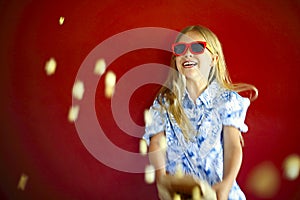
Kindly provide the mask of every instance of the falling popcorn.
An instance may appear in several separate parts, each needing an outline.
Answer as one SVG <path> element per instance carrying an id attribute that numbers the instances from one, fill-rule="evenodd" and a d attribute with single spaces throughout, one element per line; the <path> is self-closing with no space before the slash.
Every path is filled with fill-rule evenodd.
<path id="1" fill-rule="evenodd" d="M 150 111 L 151 110 L 146 109 L 144 112 L 144 117 L 145 125 L 147 126 L 151 125 L 152 121 L 152 115 Z"/>
<path id="2" fill-rule="evenodd" d="M 76 81 L 76 82 L 73 87 L 72 93 L 74 98 L 79 99 L 77 100 L 81 100 L 83 98 L 84 90 L 84 83 L 81 81 Z"/>
<path id="3" fill-rule="evenodd" d="M 298 155 L 294 154 L 292 154 L 285 159 L 283 164 L 284 172 L 285 177 L 289 180 L 294 180 L 298 178 L 300 169 L 300 157 Z"/>
<path id="4" fill-rule="evenodd" d="M 24 191 L 28 180 L 28 176 L 26 174 L 22 174 L 19 180 L 17 188 Z"/>
<path id="5" fill-rule="evenodd" d="M 266 198 L 270 199 L 274 197 L 278 191 L 278 190 L 280 186 L 280 178 L 279 173 L 275 165 L 269 162 L 265 162 L 256 166 L 255 169 L 250 172 L 247 182 L 247 186 L 252 193 L 261 198 Z"/>
<path id="6" fill-rule="evenodd" d="M 140 142 L 139 146 L 139 150 L 141 155 L 147 155 L 147 144 L 145 140 L 143 139 L 141 139 Z"/>
<path id="7" fill-rule="evenodd" d="M 108 71 L 110 72 L 107 72 L 105 79 L 105 95 L 107 98 L 111 98 L 114 92 L 116 81 L 116 76 L 112 71 Z"/>
<path id="8" fill-rule="evenodd" d="M 63 25 L 65 18 L 61 16 L 59 19 L 59 24 L 62 25 Z"/>
<path id="9" fill-rule="evenodd" d="M 201 200 L 201 194 L 199 186 L 195 186 L 192 190 L 192 199 L 195 200 Z"/>
<path id="10" fill-rule="evenodd" d="M 105 85 L 108 87 L 114 87 L 116 82 L 116 76 L 112 71 L 108 71 L 106 75 L 105 81 Z"/>
<path id="11" fill-rule="evenodd" d="M 173 197 L 173 200 L 181 200 L 181 198 L 180 194 L 175 193 Z"/>
<path id="12" fill-rule="evenodd" d="M 105 90 L 105 95 L 107 98 L 111 98 L 113 96 L 114 92 L 114 87 L 106 87 Z"/>
<path id="13" fill-rule="evenodd" d="M 102 59 L 100 59 L 96 62 L 94 70 L 94 74 L 98 75 L 102 76 L 100 75 L 104 74 L 106 68 L 106 64 L 104 59 L 100 58 Z"/>
<path id="14" fill-rule="evenodd" d="M 147 165 L 145 169 L 145 182 L 149 184 L 150 184 L 154 183 L 155 179 L 155 169 L 153 165 Z"/>
<path id="15" fill-rule="evenodd" d="M 55 60 L 54 58 L 50 58 L 49 61 L 47 61 L 45 66 L 46 74 L 49 76 L 54 74 L 56 69 L 56 65 L 57 65 Z"/>
<path id="16" fill-rule="evenodd" d="M 68 119 L 70 122 L 74 122 L 77 118 L 79 113 L 79 107 L 78 105 L 76 106 L 71 106 L 70 111 L 69 109 Z"/>

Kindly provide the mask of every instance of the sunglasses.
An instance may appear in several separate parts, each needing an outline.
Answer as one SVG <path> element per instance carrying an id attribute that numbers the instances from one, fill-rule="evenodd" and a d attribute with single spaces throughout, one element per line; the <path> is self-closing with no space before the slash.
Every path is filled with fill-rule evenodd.
<path id="1" fill-rule="evenodd" d="M 174 55 L 176 56 L 180 56 L 185 54 L 188 48 L 192 54 L 202 54 L 207 46 L 207 43 L 203 41 L 195 41 L 190 43 L 180 42 L 172 44 L 172 50 Z M 211 52 L 209 49 L 208 50 Z"/>

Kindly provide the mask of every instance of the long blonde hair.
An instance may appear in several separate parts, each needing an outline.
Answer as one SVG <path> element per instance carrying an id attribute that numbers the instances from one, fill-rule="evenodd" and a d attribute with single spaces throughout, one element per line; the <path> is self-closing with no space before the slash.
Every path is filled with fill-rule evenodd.
<path id="1" fill-rule="evenodd" d="M 177 68 L 175 59 L 175 55 L 172 55 L 170 65 L 171 69 L 168 75 L 168 77 L 164 85 L 159 91 L 157 97 L 161 105 L 169 112 L 173 115 L 177 123 L 181 129 L 183 133 L 185 139 L 188 140 L 194 135 L 195 131 L 192 127 L 190 121 L 185 113 L 181 104 L 181 98 L 185 88 L 185 81 L 184 76 L 179 73 Z M 252 101 L 256 99 L 258 95 L 258 91 L 256 87 L 250 84 L 242 83 L 232 83 L 226 65 L 221 44 L 218 38 L 212 31 L 207 28 L 202 26 L 197 25 L 195 26 L 189 26 L 183 29 L 174 42 L 178 42 L 183 35 L 189 32 L 197 32 L 203 36 L 207 43 L 207 47 L 211 52 L 213 54 L 218 56 L 218 58 L 215 66 L 213 67 L 209 77 L 209 84 L 214 76 L 220 85 L 226 89 L 231 90 L 238 92 L 249 91 L 251 92 L 249 98 Z M 165 100 L 168 104 L 168 106 L 164 105 Z"/>

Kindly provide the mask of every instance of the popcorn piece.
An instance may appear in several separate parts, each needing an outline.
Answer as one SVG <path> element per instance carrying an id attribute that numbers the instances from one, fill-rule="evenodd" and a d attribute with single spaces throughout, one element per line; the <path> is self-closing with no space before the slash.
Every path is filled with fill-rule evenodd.
<path id="1" fill-rule="evenodd" d="M 173 197 L 173 200 L 181 200 L 181 198 L 180 194 L 175 193 Z"/>
<path id="2" fill-rule="evenodd" d="M 182 165 L 181 164 L 177 164 L 176 169 L 175 175 L 177 178 L 181 178 L 184 177 L 184 173 L 182 167 Z"/>
<path id="3" fill-rule="evenodd" d="M 61 16 L 59 20 L 59 24 L 62 25 L 63 25 L 65 18 Z"/>
<path id="4" fill-rule="evenodd" d="M 145 182 L 149 184 L 150 184 L 154 183 L 155 179 L 155 169 L 153 165 L 147 165 L 145 169 Z"/>
<path id="5" fill-rule="evenodd" d="M 17 188 L 23 191 L 24 191 L 28 180 L 28 176 L 26 174 L 22 174 L 19 180 Z"/>
<path id="6" fill-rule="evenodd" d="M 54 58 L 50 58 L 49 61 L 46 62 L 45 69 L 47 75 L 49 76 L 54 74 L 55 73 L 56 67 L 57 66 L 56 62 Z"/>
<path id="7" fill-rule="evenodd" d="M 161 149 L 164 150 L 168 149 L 167 148 L 167 141 L 165 136 L 164 136 L 162 137 L 161 138 L 159 144 Z"/>
<path id="8" fill-rule="evenodd" d="M 269 162 L 263 162 L 255 167 L 253 171 L 250 172 L 249 177 L 247 181 L 247 188 L 254 194 L 258 197 L 260 198 L 267 199 L 272 199 L 276 194 L 280 186 L 280 176 L 278 171 L 275 165 Z"/>
<path id="9" fill-rule="evenodd" d="M 144 119 L 146 126 L 147 126 L 151 125 L 152 121 L 152 115 L 150 111 L 151 110 L 146 109 L 144 112 Z"/>
<path id="10" fill-rule="evenodd" d="M 292 154 L 285 159 L 283 164 L 284 172 L 285 177 L 289 180 L 296 180 L 298 178 L 300 169 L 300 157 L 298 155 L 294 154 Z"/>
<path id="11" fill-rule="evenodd" d="M 105 87 L 105 95 L 107 98 L 111 98 L 113 96 L 114 92 L 114 87 Z"/>
<path id="12" fill-rule="evenodd" d="M 110 72 L 107 72 L 105 79 L 105 95 L 107 98 L 111 98 L 114 92 L 116 81 L 116 76 L 112 71 L 108 71 Z"/>
<path id="13" fill-rule="evenodd" d="M 97 60 L 96 65 L 95 63 L 94 74 L 99 75 L 100 75 L 100 76 L 104 74 L 106 68 L 106 64 L 104 59 L 100 58 L 102 59 Z"/>
<path id="14" fill-rule="evenodd" d="M 111 72 L 113 71 L 108 71 L 106 75 L 105 81 L 105 85 L 108 87 L 114 87 L 116 82 L 116 77 L 115 73 Z"/>
<path id="15" fill-rule="evenodd" d="M 192 190 L 192 199 L 195 200 L 201 200 L 201 195 L 200 188 L 197 186 L 195 186 Z"/>
<path id="16" fill-rule="evenodd" d="M 81 100 L 83 98 L 84 90 L 84 83 L 81 81 L 76 81 L 76 82 L 73 87 L 72 93 L 74 98 L 79 99 L 77 100 Z"/>
<path id="17" fill-rule="evenodd" d="M 147 155 L 147 144 L 145 140 L 143 139 L 140 140 L 139 148 L 140 154 L 144 156 L 145 155 Z"/>
<path id="18" fill-rule="evenodd" d="M 80 107 L 78 105 L 76 106 L 71 106 L 69 111 L 68 118 L 69 122 L 73 122 L 77 119 L 79 112 Z"/>

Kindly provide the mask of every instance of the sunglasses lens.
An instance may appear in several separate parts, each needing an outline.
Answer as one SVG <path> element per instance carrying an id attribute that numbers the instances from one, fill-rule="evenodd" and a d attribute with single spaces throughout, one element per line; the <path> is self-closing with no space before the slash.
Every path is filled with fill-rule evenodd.
<path id="1" fill-rule="evenodd" d="M 191 45 L 191 48 L 194 53 L 202 53 L 203 52 L 205 48 L 204 44 L 200 43 L 195 43 Z"/>
<path id="2" fill-rule="evenodd" d="M 186 45 L 184 44 L 178 44 L 174 46 L 174 53 L 178 55 L 182 54 L 185 50 L 186 49 Z"/>

